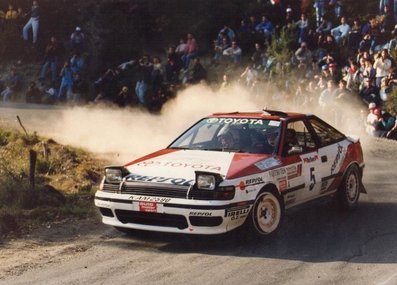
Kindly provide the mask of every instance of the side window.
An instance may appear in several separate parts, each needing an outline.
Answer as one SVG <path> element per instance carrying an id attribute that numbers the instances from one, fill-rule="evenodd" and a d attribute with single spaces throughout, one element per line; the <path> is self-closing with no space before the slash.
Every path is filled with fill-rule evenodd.
<path id="1" fill-rule="evenodd" d="M 316 148 L 315 141 L 311 132 L 307 128 L 303 121 L 297 121 L 293 122 L 289 122 L 287 126 L 286 133 L 284 141 L 284 148 L 283 153 L 287 155 L 290 151 L 293 146 L 301 147 L 302 153 L 317 149 Z"/>
<path id="2" fill-rule="evenodd" d="M 318 138 L 320 145 L 321 146 L 325 146 L 330 144 L 335 143 L 345 138 L 345 136 L 334 128 L 326 123 L 318 119 L 314 118 L 313 118 L 309 120 L 309 121 L 313 128 Z"/>

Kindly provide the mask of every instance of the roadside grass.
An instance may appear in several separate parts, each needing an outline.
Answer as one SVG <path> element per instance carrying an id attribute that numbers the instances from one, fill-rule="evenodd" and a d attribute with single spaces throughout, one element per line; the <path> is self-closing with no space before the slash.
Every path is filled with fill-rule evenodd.
<path id="1" fill-rule="evenodd" d="M 27 135 L 17 131 L 5 129 L 0 126 L 0 239 L 10 235 L 20 235 L 42 224 L 68 219 L 82 219 L 94 213 L 93 197 L 101 179 L 104 162 L 94 158 L 87 152 L 82 149 L 58 144 L 54 140 L 40 137 L 36 134 Z M 29 154 L 30 150 L 36 151 L 37 155 L 34 188 L 30 182 L 30 167 Z"/>

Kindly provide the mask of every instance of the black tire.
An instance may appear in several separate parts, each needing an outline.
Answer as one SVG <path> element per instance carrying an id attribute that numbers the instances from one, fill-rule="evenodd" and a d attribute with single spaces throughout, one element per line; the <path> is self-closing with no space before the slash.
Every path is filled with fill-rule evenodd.
<path id="1" fill-rule="evenodd" d="M 360 190 L 361 178 L 357 165 L 351 165 L 347 170 L 339 187 L 338 192 L 338 200 L 341 207 L 346 210 L 353 210 L 357 208 L 360 194 Z"/>
<path id="2" fill-rule="evenodd" d="M 264 191 L 259 194 L 256 199 L 248 217 L 246 222 L 249 229 L 251 233 L 258 237 L 269 236 L 274 235 L 277 231 L 284 217 L 284 206 L 280 197 L 277 195 L 269 191 Z"/>

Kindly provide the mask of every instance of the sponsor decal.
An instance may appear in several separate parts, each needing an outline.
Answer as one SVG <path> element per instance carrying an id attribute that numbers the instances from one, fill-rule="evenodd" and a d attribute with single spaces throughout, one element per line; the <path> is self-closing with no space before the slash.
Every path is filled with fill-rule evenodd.
<path id="1" fill-rule="evenodd" d="M 225 217 L 230 217 L 231 220 L 234 220 L 246 217 L 248 215 L 250 208 L 249 204 L 245 206 L 239 206 L 230 208 L 225 210 Z"/>
<path id="2" fill-rule="evenodd" d="M 282 191 L 286 190 L 287 188 L 287 181 L 284 177 L 284 179 L 279 180 L 279 190 Z"/>
<path id="3" fill-rule="evenodd" d="M 294 194 L 290 194 L 288 195 L 287 195 L 285 203 L 285 205 L 289 205 L 295 202 L 296 202 L 296 195 Z"/>
<path id="4" fill-rule="evenodd" d="M 171 201 L 171 198 L 157 197 L 139 196 L 131 196 L 127 199 L 134 201 L 143 201 L 150 202 L 163 203 L 167 203 Z"/>
<path id="5" fill-rule="evenodd" d="M 333 163 L 331 167 L 331 174 L 333 174 L 337 166 L 341 160 L 344 149 L 343 146 L 342 146 L 338 144 L 337 148 L 337 153 Z"/>
<path id="6" fill-rule="evenodd" d="M 202 164 L 200 163 L 194 163 L 176 162 L 156 160 L 146 160 L 148 161 L 143 161 L 136 164 L 138 166 L 148 167 L 155 166 L 169 167 L 176 168 L 191 168 L 195 170 L 200 170 L 217 171 L 221 171 L 221 167 L 219 166 Z"/>
<path id="7" fill-rule="evenodd" d="M 239 118 L 209 118 L 208 120 L 207 118 L 207 123 L 218 123 L 222 124 L 239 125 L 243 124 L 256 125 L 263 125 L 263 120 L 259 119 L 255 119 Z"/>
<path id="8" fill-rule="evenodd" d="M 300 177 L 302 174 L 302 164 L 298 164 L 300 165 L 297 165 L 286 167 L 287 175 L 288 175 L 288 179 L 292 179 L 298 177 Z"/>
<path id="9" fill-rule="evenodd" d="M 280 169 L 275 169 L 270 171 L 269 174 L 272 177 L 284 176 L 286 173 L 286 169 L 284 168 L 278 168 Z"/>
<path id="10" fill-rule="evenodd" d="M 281 122 L 280 121 L 276 121 L 272 120 L 269 122 L 269 126 L 273 126 L 276 127 L 280 126 Z"/>
<path id="11" fill-rule="evenodd" d="M 309 163 L 314 162 L 319 159 L 318 155 L 312 155 L 314 156 L 310 156 L 303 158 L 303 162 L 305 163 Z"/>
<path id="12" fill-rule="evenodd" d="M 248 187 L 248 185 L 253 185 L 260 184 L 264 182 L 262 177 L 255 177 L 257 178 L 247 179 L 245 182 L 245 183 Z"/>
<path id="13" fill-rule="evenodd" d="M 158 183 L 166 183 L 183 186 L 189 186 L 194 184 L 194 180 L 190 179 L 190 180 L 182 178 L 163 177 L 157 176 L 147 176 L 141 175 L 131 174 L 125 177 L 126 181 L 130 182 L 135 181 L 153 182 Z"/>
<path id="14" fill-rule="evenodd" d="M 190 213 L 189 211 L 189 216 L 205 217 L 209 217 L 213 215 L 212 214 L 211 212 L 201 212 L 191 211 Z"/>
<path id="15" fill-rule="evenodd" d="M 270 158 L 263 160 L 256 163 L 255 162 L 255 166 L 261 170 L 264 170 L 273 167 L 281 165 L 281 162 L 277 159 L 273 158 Z"/>
<path id="16" fill-rule="evenodd" d="M 263 178 L 261 177 L 258 177 L 254 178 L 248 179 L 244 181 L 240 181 L 238 185 L 235 186 L 239 188 L 240 188 L 241 192 L 242 191 L 246 190 L 246 187 L 249 186 L 255 185 L 259 184 L 264 183 Z M 255 189 L 249 190 L 246 191 L 247 195 L 250 191 L 251 192 L 256 190 Z"/>
<path id="17" fill-rule="evenodd" d="M 157 203 L 153 202 L 150 202 L 140 201 L 138 205 L 139 205 L 139 211 L 142 212 L 157 212 Z"/>
<path id="18" fill-rule="evenodd" d="M 321 186 L 320 194 L 327 192 L 328 182 L 328 180 L 324 180 L 326 181 L 322 181 Z"/>

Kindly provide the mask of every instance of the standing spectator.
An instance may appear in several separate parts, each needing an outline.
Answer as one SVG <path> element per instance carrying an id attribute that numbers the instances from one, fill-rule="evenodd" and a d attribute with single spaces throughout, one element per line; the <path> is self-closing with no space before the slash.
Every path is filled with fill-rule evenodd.
<path id="1" fill-rule="evenodd" d="M 40 12 L 38 2 L 37 0 L 33 0 L 32 7 L 30 13 L 26 14 L 26 15 L 30 14 L 30 18 L 23 28 L 23 39 L 27 42 L 29 38 L 28 35 L 28 31 L 31 27 L 33 34 L 33 39 L 32 41 L 34 45 L 37 43 L 38 32 L 39 26 L 39 18 Z"/>
<path id="2" fill-rule="evenodd" d="M 379 0 L 379 15 L 382 15 L 384 11 L 384 8 L 385 6 L 390 4 L 389 2 L 392 0 Z"/>
<path id="3" fill-rule="evenodd" d="M 314 0 L 314 6 L 316 13 L 316 17 L 317 27 L 319 27 L 320 23 L 326 12 L 326 0 Z"/>
<path id="4" fill-rule="evenodd" d="M 152 68 L 153 66 L 151 73 L 151 90 L 152 94 L 157 94 L 160 90 L 161 89 L 164 77 L 164 69 L 159 57 L 155 56 L 152 61 Z"/>
<path id="5" fill-rule="evenodd" d="M 39 90 L 34 81 L 33 80 L 30 84 L 26 93 L 25 100 L 26 98 L 26 103 L 34 103 L 38 104 L 41 103 L 42 97 L 42 92 Z"/>
<path id="6" fill-rule="evenodd" d="M 309 22 L 305 13 L 302 13 L 301 16 L 300 20 L 295 23 L 297 30 L 297 39 L 298 43 L 301 43 L 306 41 L 308 31 L 309 27 Z"/>
<path id="7" fill-rule="evenodd" d="M 190 64 L 191 59 L 195 58 L 198 54 L 198 46 L 196 40 L 191 33 L 188 33 L 187 35 L 187 39 L 186 46 L 184 51 L 184 55 L 182 57 L 184 68 L 186 70 L 187 70 Z"/>
<path id="8" fill-rule="evenodd" d="M 347 22 L 345 17 L 341 17 L 341 24 L 338 26 L 332 29 L 331 32 L 334 37 L 337 44 L 343 44 L 343 40 L 347 39 L 349 31 L 350 31 L 350 27 Z"/>
<path id="9" fill-rule="evenodd" d="M 174 83 L 176 83 L 179 79 L 178 77 L 180 69 L 182 68 L 182 61 L 180 57 L 176 52 L 174 47 L 170 46 L 168 50 L 167 57 L 167 62 L 165 67 L 166 77 L 166 81 Z"/>
<path id="10" fill-rule="evenodd" d="M 70 60 L 70 66 L 74 74 L 75 73 L 80 73 L 80 75 L 83 70 L 85 65 L 85 60 L 84 58 L 79 51 L 76 51 Z"/>
<path id="11" fill-rule="evenodd" d="M 241 58 L 242 51 L 240 47 L 238 46 L 236 41 L 233 41 L 231 47 L 228 48 L 223 51 L 223 55 L 226 56 L 230 57 L 232 61 L 234 64 L 238 64 L 240 62 Z"/>
<path id="12" fill-rule="evenodd" d="M 146 101 L 146 93 L 148 89 L 151 78 L 151 73 L 153 68 L 148 56 L 144 54 L 140 60 L 139 58 L 137 73 L 138 80 L 137 80 L 135 88 L 135 92 L 138 99 L 139 104 L 144 105 L 145 105 Z"/>
<path id="13" fill-rule="evenodd" d="M 254 69 L 252 64 L 248 64 L 248 65 L 244 71 L 240 76 L 241 78 L 245 78 L 246 86 L 248 88 L 251 90 L 254 88 L 257 82 L 258 78 L 258 74 L 257 70 Z"/>
<path id="14" fill-rule="evenodd" d="M 61 79 L 61 83 L 58 91 L 57 98 L 60 101 L 64 101 L 65 99 L 69 99 L 72 94 L 73 82 L 73 72 L 70 66 L 69 62 L 65 62 L 63 67 L 60 73 Z M 66 91 L 66 95 L 65 97 L 65 93 Z"/>
<path id="15" fill-rule="evenodd" d="M 87 93 L 88 87 L 85 80 L 84 81 L 82 77 L 79 73 L 75 73 L 73 79 L 72 97 L 71 99 L 72 103 L 78 103 L 81 101 L 83 93 Z"/>
<path id="16" fill-rule="evenodd" d="M 49 67 L 51 71 L 51 86 L 54 87 L 57 78 L 58 72 L 58 62 L 60 54 L 60 47 L 55 37 L 53 36 L 52 36 L 49 43 L 48 44 L 45 51 L 44 63 L 41 69 L 39 80 L 43 83 L 45 79 L 48 69 Z"/>
<path id="17" fill-rule="evenodd" d="M 380 110 L 376 108 L 376 104 L 372 102 L 368 104 L 369 113 L 366 119 L 366 133 L 369 135 L 374 136 L 378 136 L 378 133 L 379 125 L 381 121 Z"/>
<path id="18" fill-rule="evenodd" d="M 72 33 L 70 37 L 70 41 L 73 53 L 74 52 L 82 52 L 83 50 L 84 45 L 85 37 L 84 33 L 82 32 L 80 27 L 78 26 L 74 29 L 76 30 Z"/>
<path id="19" fill-rule="evenodd" d="M 330 0 L 329 3 L 329 10 L 333 10 L 335 18 L 338 19 L 341 17 L 342 13 L 342 0 Z"/>
<path id="20" fill-rule="evenodd" d="M 390 72 L 390 70 L 392 63 L 389 57 L 387 49 L 383 49 L 382 52 L 377 54 L 373 67 L 375 68 L 376 72 L 376 85 L 379 89 L 380 87 L 382 78 L 387 77 Z"/>
<path id="21" fill-rule="evenodd" d="M 3 98 L 3 103 L 7 102 L 14 93 L 19 90 L 21 83 L 22 79 L 21 75 L 17 72 L 15 68 L 11 68 L 9 76 L 6 79 L 5 84 L 5 88 L 0 94 Z"/>

